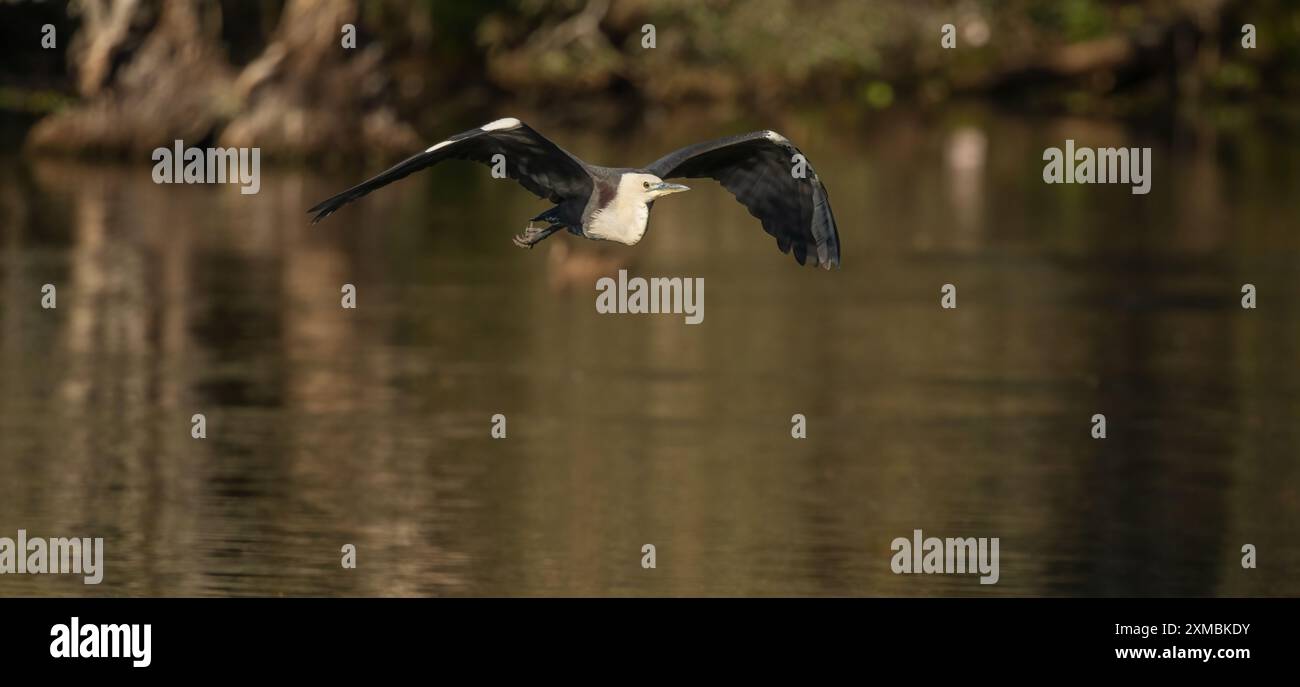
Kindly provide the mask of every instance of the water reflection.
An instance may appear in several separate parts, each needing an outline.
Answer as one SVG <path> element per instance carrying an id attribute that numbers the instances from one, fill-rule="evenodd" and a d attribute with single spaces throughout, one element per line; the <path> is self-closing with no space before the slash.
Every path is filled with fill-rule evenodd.
<path id="1" fill-rule="evenodd" d="M 657 203 L 649 237 L 634 249 L 558 236 L 528 252 L 509 241 L 540 203 L 476 167 L 447 165 L 373 196 L 315 227 L 303 209 L 354 180 L 264 165 L 262 190 L 152 185 L 148 169 L 10 159 L 0 166 L 0 532 L 107 538 L 104 584 L 89 589 L 70 577 L 0 575 L 0 594 L 849 594 L 1298 594 L 1296 424 L 1300 398 L 1297 370 L 1296 199 L 1287 184 L 1297 145 L 1274 134 L 1180 132 L 1161 139 L 1090 121 L 1028 121 L 976 115 L 951 124 L 898 120 L 846 142 L 811 124 L 784 128 L 816 162 L 841 219 L 845 269 L 833 274 L 796 267 L 719 188 L 705 188 Z M 1045 186 L 1040 179 L 1042 149 L 1070 137 L 1097 145 L 1153 145 L 1157 164 L 1152 194 L 1134 197 L 1123 187 Z M 645 275 L 703 276 L 708 284 L 705 324 L 687 328 L 678 317 L 596 316 L 593 280 L 624 266 Z M 971 577 L 891 575 L 888 542 L 919 528 L 932 535 L 1001 537 L 1001 584 L 981 589 Z M 682 128 L 610 143 L 593 134 L 550 132 L 595 163 L 647 159 L 701 134 Z M 1241 311 L 1238 290 L 1247 281 L 1259 287 L 1261 310 Z M 1107 414 L 1109 439 L 1090 440 L 1088 417 Z M 58 285 L 58 310 L 40 310 L 40 284 Z M 958 285 L 958 309 L 938 309 L 939 286 Z M 1241 544 L 1259 547 L 1261 568 L 1240 570 Z M 809 416 L 809 439 L 789 439 L 791 414 Z M 509 439 L 488 439 L 492 414 L 507 414 Z M 359 309 L 339 308 L 342 284 L 357 285 Z M 340 570 L 341 545 L 357 545 L 359 568 Z M 190 439 L 190 416 L 205 413 L 209 439 Z M 642 544 L 658 546 L 658 569 L 639 568 Z"/>

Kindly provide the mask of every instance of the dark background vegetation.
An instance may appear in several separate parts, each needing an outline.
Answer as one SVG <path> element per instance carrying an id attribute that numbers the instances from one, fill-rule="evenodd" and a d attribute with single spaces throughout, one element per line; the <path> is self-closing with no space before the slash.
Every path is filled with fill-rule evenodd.
<path id="1" fill-rule="evenodd" d="M 394 0 L 289 0 L 285 2 L 190 0 L 79 0 L 78 2 L 0 2 L 0 38 L 7 54 L 0 69 L 0 110 L 22 113 L 19 127 L 40 119 L 25 141 L 35 149 L 138 157 L 170 138 L 265 146 L 279 157 L 347 158 L 370 152 L 384 157 L 445 133 L 451 124 L 499 114 L 498 107 L 544 113 L 544 118 L 612 129 L 674 115 L 687 106 L 694 115 L 732 121 L 749 113 L 771 119 L 805 108 L 851 123 L 892 110 L 934 111 L 957 99 L 980 98 L 1027 111 L 1136 119 L 1168 117 L 1192 106 L 1224 125 L 1249 125 L 1259 117 L 1294 119 L 1293 97 L 1300 89 L 1300 7 L 1282 0 L 1157 0 L 1145 2 L 1089 0 L 1026 0 L 954 2 L 827 0 L 810 5 L 790 0 L 485 0 L 402 2 Z M 59 49 L 43 51 L 35 29 L 46 22 L 58 28 Z M 341 50 L 339 27 L 346 22 L 358 27 L 358 49 Z M 958 29 L 958 49 L 940 48 L 940 27 L 950 22 Z M 1258 31 L 1258 48 L 1240 50 L 1241 26 L 1250 22 Z M 656 49 L 642 48 L 642 26 L 656 26 Z"/>

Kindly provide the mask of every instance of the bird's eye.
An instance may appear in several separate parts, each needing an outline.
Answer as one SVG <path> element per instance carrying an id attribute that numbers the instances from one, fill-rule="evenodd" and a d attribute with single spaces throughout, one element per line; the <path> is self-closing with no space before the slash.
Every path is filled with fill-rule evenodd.
<path id="1" fill-rule="evenodd" d="M 648 189 L 650 185 L 649 182 L 643 182 L 643 188 Z"/>

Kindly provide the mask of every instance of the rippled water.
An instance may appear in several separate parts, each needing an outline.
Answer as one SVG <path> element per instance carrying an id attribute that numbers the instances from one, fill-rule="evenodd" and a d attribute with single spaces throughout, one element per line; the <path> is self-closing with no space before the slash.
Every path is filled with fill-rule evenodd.
<path id="1" fill-rule="evenodd" d="M 833 273 L 797 267 L 723 190 L 707 183 L 655 204 L 650 235 L 634 249 L 559 235 L 526 252 L 509 240 L 545 204 L 475 165 L 450 164 L 385 189 L 313 228 L 303 211 L 372 169 L 321 175 L 264 161 L 260 194 L 242 197 L 234 187 L 155 186 L 148 166 L 104 166 L 6 156 L 0 165 L 0 536 L 105 536 L 105 582 L 89 588 L 73 577 L 0 575 L 0 595 L 545 595 L 1299 594 L 1300 419 L 1297 139 L 1279 131 L 1130 130 L 1106 123 L 975 115 L 961 121 L 881 121 L 854 134 L 810 120 L 781 125 L 819 169 L 840 220 L 844 268 Z M 1146 197 L 1115 186 L 1045 186 L 1041 152 L 1069 138 L 1091 145 L 1151 145 L 1155 150 L 1154 190 Z M 623 267 L 639 275 L 704 277 L 706 321 L 685 327 L 680 316 L 596 315 L 593 281 Z M 972 576 L 892 575 L 890 541 L 920 528 L 928 535 L 1000 537 L 1000 583 L 982 588 Z M 642 163 L 679 144 L 745 129 L 682 125 L 622 137 L 538 127 L 594 163 Z M 41 284 L 58 285 L 58 309 L 40 309 Z M 1257 285 L 1259 309 L 1240 309 L 1240 286 Z M 338 307 L 343 283 L 357 285 L 359 309 Z M 190 439 L 192 413 L 207 415 L 208 439 Z M 957 310 L 938 307 L 942 284 L 957 285 Z M 791 414 L 808 416 L 808 439 L 790 438 Z M 508 439 L 489 438 L 494 413 L 508 416 Z M 358 569 L 340 568 L 341 545 L 357 545 Z M 1106 414 L 1108 439 L 1090 438 L 1092 414 Z M 1258 547 L 1259 568 L 1241 569 L 1242 545 Z M 657 569 L 641 569 L 641 546 L 657 546 Z"/>

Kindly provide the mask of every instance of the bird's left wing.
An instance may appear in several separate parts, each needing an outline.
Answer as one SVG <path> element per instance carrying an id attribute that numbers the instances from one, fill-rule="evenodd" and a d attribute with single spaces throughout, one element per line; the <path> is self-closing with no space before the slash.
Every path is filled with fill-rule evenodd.
<path id="1" fill-rule="evenodd" d="M 393 166 L 389 169 L 310 208 L 315 223 L 334 212 L 340 207 L 376 189 L 403 178 L 414 172 L 447 159 L 470 160 L 491 166 L 503 158 L 506 174 L 536 195 L 557 204 L 567 199 L 589 197 L 593 182 L 584 165 L 577 159 L 518 119 L 504 118 L 454 136 Z"/>
<path id="2" fill-rule="evenodd" d="M 650 164 L 646 169 L 662 179 L 674 177 L 715 179 L 736 197 L 775 239 L 781 252 L 793 252 L 797 261 L 803 265 L 810 256 L 815 264 L 830 269 L 840 263 L 838 232 L 825 189 L 806 158 L 795 159 L 803 154 L 784 137 L 772 131 L 759 131 L 706 142 L 679 149 Z"/>

